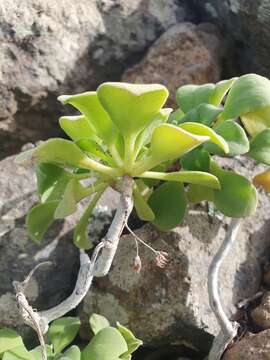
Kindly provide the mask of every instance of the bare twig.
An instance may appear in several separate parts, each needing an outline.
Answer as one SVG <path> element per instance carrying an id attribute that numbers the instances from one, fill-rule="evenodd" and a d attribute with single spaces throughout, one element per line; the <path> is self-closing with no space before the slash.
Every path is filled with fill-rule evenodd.
<path id="1" fill-rule="evenodd" d="M 212 346 L 208 359 L 211 360 L 219 360 L 224 352 L 226 348 L 236 335 L 239 325 L 235 322 L 231 322 L 227 316 L 224 310 L 220 299 L 219 288 L 219 271 L 224 260 L 231 248 L 233 244 L 236 239 L 237 235 L 240 225 L 240 219 L 232 219 L 230 224 L 226 235 L 224 240 L 213 259 L 209 269 L 208 276 L 208 290 L 210 305 L 221 328 L 221 331 L 215 339 Z"/>
<path id="2" fill-rule="evenodd" d="M 124 175 L 120 184 L 120 191 L 121 193 L 119 205 L 114 218 L 106 235 L 96 247 L 92 255 L 91 260 L 85 252 L 81 250 L 80 257 L 80 268 L 76 284 L 72 293 L 68 298 L 58 305 L 48 310 L 40 312 L 34 311 L 28 302 L 24 293 L 25 286 L 33 272 L 33 270 L 23 283 L 16 282 L 15 287 L 21 314 L 25 323 L 31 326 L 38 334 L 43 351 L 42 360 L 47 360 L 45 344 L 43 334 L 47 332 L 48 328 L 50 322 L 62 316 L 79 305 L 89 290 L 94 276 L 105 276 L 109 271 L 113 261 L 123 229 L 129 217 L 133 207 L 132 193 L 133 179 L 126 175 Z"/>

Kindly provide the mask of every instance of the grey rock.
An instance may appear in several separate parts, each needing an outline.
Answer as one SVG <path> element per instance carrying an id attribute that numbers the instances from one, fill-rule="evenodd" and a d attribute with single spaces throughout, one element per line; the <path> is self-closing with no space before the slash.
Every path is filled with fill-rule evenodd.
<path id="1" fill-rule="evenodd" d="M 13 156 L 0 161 L 0 186 L 1 190 L 0 199 L 0 328 L 9 327 L 18 329 L 27 338 L 34 336 L 23 324 L 18 312 L 12 284 L 14 280 L 21 282 L 35 265 L 45 261 L 50 261 L 53 265 L 40 268 L 34 275 L 27 288 L 26 294 L 32 305 L 39 310 L 44 310 L 56 305 L 67 297 L 73 291 L 79 267 L 79 250 L 73 245 L 72 238 L 73 228 L 83 209 L 83 205 L 79 206 L 77 213 L 69 217 L 64 221 L 57 221 L 49 230 L 42 242 L 38 244 L 29 239 L 25 225 L 25 217 L 27 212 L 37 201 L 35 176 L 31 168 L 26 168 L 16 165 Z M 91 235 L 93 242 L 97 241 L 105 231 L 110 222 L 117 197 L 113 191 L 107 191 L 102 198 L 90 225 Z"/>
<path id="2" fill-rule="evenodd" d="M 270 63 L 269 59 L 270 43 L 270 4 L 268 0 L 212 0 L 193 0 L 194 7 L 201 12 L 200 18 L 206 21 L 211 21 L 218 25 L 222 29 L 224 37 L 224 46 L 227 38 L 228 42 L 228 50 L 227 48 L 228 61 L 236 73 L 240 73 L 256 72 L 269 77 L 270 75 L 269 67 Z"/>
<path id="3" fill-rule="evenodd" d="M 0 152 L 1 158 L 18 150 L 23 143 L 57 135 L 59 130 L 55 122 L 63 110 L 56 100 L 57 95 L 65 93 L 76 93 L 88 90 L 94 90 L 100 82 L 110 79 L 119 79 L 122 70 L 148 47 L 159 35 L 172 25 L 189 17 L 188 7 L 175 0 L 85 0 L 78 1 L 66 0 L 55 1 L 29 0 L 27 6 L 18 0 L 8 0 L 1 3 L 0 14 Z"/>
<path id="4" fill-rule="evenodd" d="M 140 254 L 143 265 L 141 273 L 137 274 L 133 272 L 133 259 L 135 255 L 134 239 L 130 234 L 122 237 L 113 268 L 106 278 L 96 280 L 92 290 L 85 299 L 81 313 L 81 317 L 85 325 L 82 331 L 82 336 L 87 338 L 87 325 L 89 314 L 94 312 L 103 314 L 113 322 L 118 321 L 130 327 L 138 337 L 143 339 L 144 343 L 150 345 L 178 344 L 185 343 L 191 344 L 202 351 L 208 350 L 213 337 L 217 334 L 219 329 L 216 321 L 209 307 L 207 289 L 207 275 L 209 264 L 222 241 L 228 224 L 228 219 L 211 218 L 202 207 L 197 207 L 190 210 L 183 223 L 170 232 L 164 233 L 158 232 L 149 224 L 137 231 L 138 236 L 158 250 L 165 250 L 170 254 L 171 260 L 165 269 L 157 268 L 148 249 L 140 246 Z M 237 302 L 256 293 L 260 285 L 261 273 L 261 264 L 269 258 L 270 241 L 269 237 L 270 225 L 269 217 L 270 211 L 270 197 L 261 192 L 257 213 L 243 221 L 238 239 L 224 264 L 220 279 L 222 300 L 229 316 L 234 313 Z M 241 173 L 250 175 L 259 170 L 252 161 L 240 160 L 233 166 Z M 231 166 L 231 160 L 223 160 L 224 166 Z"/>

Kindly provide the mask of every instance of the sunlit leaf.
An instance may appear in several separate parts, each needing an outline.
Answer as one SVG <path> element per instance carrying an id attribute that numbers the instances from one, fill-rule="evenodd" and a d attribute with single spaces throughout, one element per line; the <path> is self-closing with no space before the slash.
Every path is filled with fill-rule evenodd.
<path id="1" fill-rule="evenodd" d="M 185 154 L 181 159 L 181 164 L 183 168 L 183 169 L 187 170 L 200 171 L 208 172 L 209 171 L 210 161 L 210 156 L 208 152 L 202 147 L 198 147 Z"/>
<path id="2" fill-rule="evenodd" d="M 257 204 L 257 192 L 255 188 L 250 181 L 246 178 L 232 171 L 223 170 L 216 163 L 211 163 L 211 172 L 217 176 L 219 180 L 221 185 L 221 190 L 214 190 L 214 198 L 213 200 L 216 208 L 225 215 L 230 217 L 237 218 L 245 217 L 250 215 L 255 212 Z"/>
<path id="3" fill-rule="evenodd" d="M 28 352 L 24 345 L 22 345 L 11 349 L 4 353 L 3 358 L 1 359 L 6 360 L 35 360 L 35 359 L 30 352 Z"/>
<path id="4" fill-rule="evenodd" d="M 18 335 L 14 330 L 8 329 L 0 329 L 0 356 L 4 354 L 3 353 L 7 351 L 18 347 L 23 346 L 23 342 L 21 336 Z"/>
<path id="5" fill-rule="evenodd" d="M 175 182 L 166 182 L 154 190 L 149 199 L 149 204 L 152 210 L 155 215 L 155 219 L 152 221 L 155 226 L 160 229 L 165 231 L 171 229 L 175 227 L 180 223 L 183 218 L 185 214 L 186 208 L 186 201 L 184 189 L 183 185 L 179 183 Z"/>
<path id="6" fill-rule="evenodd" d="M 253 183 L 257 186 L 262 186 L 265 191 L 269 193 L 270 191 L 270 171 L 266 171 L 261 173 L 260 173 L 255 176 L 253 180 Z"/>
<path id="7" fill-rule="evenodd" d="M 26 223 L 28 232 L 32 240 L 39 242 L 43 237 L 46 232 L 54 220 L 54 213 L 60 201 L 54 200 L 56 201 L 50 201 L 36 205 L 28 213 L 26 219 Z"/>
<path id="8" fill-rule="evenodd" d="M 206 172 L 196 171 L 182 171 L 166 173 L 157 172 L 151 171 L 147 171 L 140 175 L 140 177 L 144 178 L 157 179 L 167 181 L 171 181 L 187 183 L 196 184 L 206 186 L 215 189 L 219 189 L 220 187 L 219 181 L 217 177 L 214 175 Z"/>
<path id="9" fill-rule="evenodd" d="M 180 125 L 179 126 L 187 131 L 196 135 L 207 136 L 209 137 L 211 142 L 218 146 L 224 153 L 228 153 L 229 149 L 228 145 L 224 139 L 213 130 L 209 127 L 203 124 L 191 122 L 187 122 Z"/>
<path id="10" fill-rule="evenodd" d="M 214 88 L 215 90 L 215 86 L 216 85 L 208 83 L 210 84 L 198 85 L 185 85 L 181 87 L 177 90 L 176 97 L 176 101 L 178 105 L 183 111 L 185 113 L 203 103 L 209 103 L 210 96 L 212 95 Z"/>
<path id="11" fill-rule="evenodd" d="M 30 351 L 30 353 L 34 360 L 41 360 L 41 356 L 42 352 L 41 346 L 37 346 L 36 348 Z M 46 351 L 48 359 L 49 360 L 54 360 L 55 358 L 52 347 L 52 345 L 46 345 Z"/>
<path id="12" fill-rule="evenodd" d="M 215 84 L 215 88 L 211 94 L 209 100 L 210 103 L 216 106 L 220 105 L 225 96 L 228 91 L 232 86 L 235 81 L 236 81 L 237 77 L 235 77 L 227 80 L 223 80 Z"/>
<path id="13" fill-rule="evenodd" d="M 42 202 L 54 200 L 59 200 L 63 194 L 67 185 L 71 178 L 71 174 L 60 167 L 54 164 L 46 163 L 41 163 L 36 165 L 36 172 L 38 193 L 39 193 Z"/>
<path id="14" fill-rule="evenodd" d="M 124 338 L 118 330 L 112 327 L 106 327 L 97 333 L 97 334 L 83 350 L 81 360 L 88 360 L 92 359 L 99 360 L 119 360 L 121 355 L 128 351 L 128 347 L 126 342 Z"/>
<path id="15" fill-rule="evenodd" d="M 255 74 L 248 74 L 240 77 L 236 80 L 230 90 L 225 103 L 222 118 L 225 119 L 234 119 L 240 116 L 248 132 L 253 136 L 270 126 L 269 114 L 270 108 L 270 81 L 265 77 Z"/>
<path id="16" fill-rule="evenodd" d="M 87 117 L 83 115 L 78 115 L 80 116 L 64 116 L 60 117 L 59 122 L 60 126 L 67 135 L 74 141 L 84 138 L 90 137 L 95 135 L 95 131 L 93 127 L 91 125 Z"/>
<path id="17" fill-rule="evenodd" d="M 79 318 L 73 317 L 63 317 L 53 321 L 49 328 L 48 334 L 50 340 L 53 345 L 55 353 L 59 353 L 72 342 L 75 338 L 79 330 L 80 326 L 80 322 Z"/>
<path id="18" fill-rule="evenodd" d="M 103 108 L 97 96 L 97 93 L 92 91 L 74 95 L 63 95 L 58 98 L 62 103 L 67 104 L 67 103 L 72 105 L 85 115 L 89 121 L 91 127 L 96 131 L 97 135 L 105 141 L 105 143 L 109 144 L 113 143 L 118 131 L 107 113 Z M 85 133 L 83 137 L 89 136 Z"/>
<path id="19" fill-rule="evenodd" d="M 110 324 L 108 320 L 103 316 L 95 313 L 91 315 L 89 322 L 90 322 L 90 326 L 92 330 L 95 335 L 101 330 L 105 328 L 110 326 Z"/>
<path id="20" fill-rule="evenodd" d="M 151 208 L 148 204 L 146 200 L 141 194 L 139 190 L 136 188 L 134 188 L 133 192 L 134 202 L 134 206 L 136 210 L 138 216 L 141 220 L 146 221 L 153 221 L 155 216 Z"/>
<path id="21" fill-rule="evenodd" d="M 181 156 L 192 149 L 209 140 L 209 136 L 203 136 L 195 135 L 189 132 L 174 125 L 168 124 L 162 124 L 156 128 L 153 133 L 151 143 L 151 154 L 157 161 L 161 162 L 175 159 Z"/>
<path id="22" fill-rule="evenodd" d="M 250 144 L 250 150 L 249 154 L 253 159 L 257 160 L 257 161 L 267 165 L 270 165 L 270 129 L 266 129 L 257 135 L 253 138 Z"/>
<path id="23" fill-rule="evenodd" d="M 76 145 L 82 150 L 91 156 L 94 156 L 103 160 L 107 162 L 109 165 L 114 166 L 115 166 L 115 164 L 113 160 L 103 149 L 96 141 L 89 138 L 80 138 L 82 139 L 76 141 Z"/>
<path id="24" fill-rule="evenodd" d="M 136 135 L 148 125 L 154 118 L 163 106 L 168 96 L 168 91 L 165 86 L 157 84 L 145 85 L 122 83 L 113 82 L 113 83 L 108 82 L 100 85 L 97 91 L 98 97 L 104 108 L 108 113 L 115 124 L 123 135 Z"/>
<path id="25" fill-rule="evenodd" d="M 227 143 L 229 148 L 229 152 L 227 154 L 219 148 L 213 143 L 207 143 L 203 145 L 210 153 L 223 156 L 227 155 L 228 156 L 235 156 L 247 153 L 249 150 L 249 141 L 247 137 L 245 132 L 241 126 L 234 121 L 230 120 L 227 120 L 217 127 L 215 130 Z"/>
<path id="26" fill-rule="evenodd" d="M 136 338 L 135 336 L 129 329 L 122 325 L 118 322 L 117 324 L 117 328 L 118 330 L 122 335 L 126 341 L 128 348 L 128 349 L 127 353 L 121 356 L 121 358 L 124 358 L 130 354 L 131 354 L 137 350 L 143 343 L 141 340 Z"/>

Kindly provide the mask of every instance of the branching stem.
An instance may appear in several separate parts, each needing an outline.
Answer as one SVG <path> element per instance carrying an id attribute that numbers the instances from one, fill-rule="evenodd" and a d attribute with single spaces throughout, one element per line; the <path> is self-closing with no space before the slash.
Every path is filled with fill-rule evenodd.
<path id="1" fill-rule="evenodd" d="M 216 360 L 220 359 L 224 351 L 229 343 L 235 336 L 237 332 L 238 324 L 234 322 L 231 322 L 225 312 L 221 302 L 219 290 L 219 272 L 222 264 L 224 260 L 229 252 L 237 237 L 238 232 L 240 225 L 240 219 L 232 219 L 225 237 L 224 240 L 213 259 L 210 265 L 208 275 L 208 288 L 209 300 L 211 308 L 221 328 L 221 332 L 214 341 L 213 346 L 210 352 L 209 356 L 209 360 Z"/>

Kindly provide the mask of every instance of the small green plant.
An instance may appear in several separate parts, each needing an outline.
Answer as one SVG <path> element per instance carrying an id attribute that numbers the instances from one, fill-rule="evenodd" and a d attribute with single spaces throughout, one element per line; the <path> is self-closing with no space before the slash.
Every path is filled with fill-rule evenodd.
<path id="1" fill-rule="evenodd" d="M 59 100 L 76 108 L 81 114 L 74 116 L 64 116 L 60 118 L 60 126 L 71 140 L 57 138 L 42 142 L 36 147 L 20 155 L 16 161 L 23 163 L 35 163 L 40 203 L 32 208 L 27 217 L 27 227 L 32 240 L 40 241 L 54 220 L 64 218 L 74 213 L 80 201 L 89 197 L 89 203 L 75 228 L 73 241 L 77 247 L 86 250 L 92 247 L 88 234 L 88 223 L 92 212 L 106 188 L 111 187 L 121 194 L 118 210 L 106 236 L 102 239 L 93 252 L 84 281 L 78 280 L 77 284 L 84 284 L 84 288 L 77 289 L 66 303 L 58 305 L 57 310 L 40 313 L 40 328 L 46 333 L 46 325 L 58 316 L 62 316 L 81 301 L 91 285 L 93 276 L 105 276 L 110 269 L 122 231 L 125 226 L 132 232 L 127 223 L 134 205 L 139 219 L 151 222 L 160 230 L 165 231 L 173 228 L 180 223 L 186 212 L 189 203 L 210 202 L 220 212 L 228 217 L 240 219 L 255 213 L 257 202 L 257 190 L 250 180 L 243 175 L 222 168 L 217 161 L 219 157 L 234 157 L 246 154 L 260 163 L 270 166 L 270 80 L 254 73 L 212 84 L 183 86 L 178 89 L 176 98 L 178 107 L 175 111 L 163 107 L 169 93 L 163 85 L 139 85 L 123 83 L 104 83 L 94 92 L 60 96 Z M 235 331 L 222 309 L 217 290 L 218 271 L 222 260 L 236 234 L 240 222 L 234 220 L 223 245 L 214 260 L 209 273 L 209 292 L 211 305 L 223 330 L 229 336 L 223 342 L 222 347 Z M 152 249 L 155 253 L 157 265 L 163 267 L 168 259 L 166 253 Z M 265 174 L 253 180 L 257 184 L 269 187 L 269 175 Z M 137 240 L 144 242 L 134 234 L 137 246 L 134 268 L 138 272 L 141 266 Z"/>
<path id="2" fill-rule="evenodd" d="M 80 328 L 80 320 L 75 317 L 65 317 L 55 320 L 50 326 L 48 332 L 48 342 L 46 345 L 46 349 L 48 360 L 130 360 L 133 352 L 137 350 L 142 344 L 142 341 L 136 338 L 130 330 L 118 323 L 116 327 L 112 327 L 106 318 L 97 314 L 93 314 L 90 319 L 90 326 L 94 335 L 89 343 L 81 350 L 77 345 L 70 345 L 74 340 L 77 335 Z M 42 348 L 39 346 L 31 350 L 27 350 L 22 339 L 14 330 L 8 329 L 0 329 L 0 359 L 5 360 L 41 360 Z"/>

